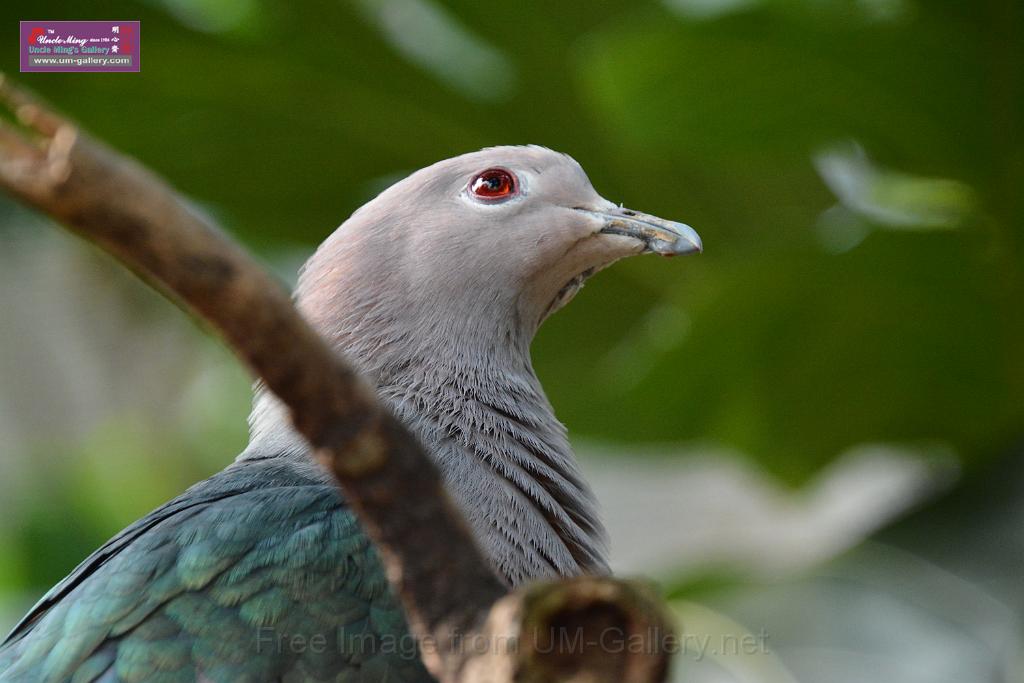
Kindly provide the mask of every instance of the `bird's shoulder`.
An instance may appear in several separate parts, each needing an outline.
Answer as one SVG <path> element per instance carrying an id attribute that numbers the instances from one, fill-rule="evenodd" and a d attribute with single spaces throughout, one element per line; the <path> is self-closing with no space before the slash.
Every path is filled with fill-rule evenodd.
<path id="1" fill-rule="evenodd" d="M 173 528 L 187 525 L 190 519 L 220 502 L 232 499 L 232 504 L 237 503 L 240 497 L 256 492 L 256 497 L 263 498 L 276 489 L 283 489 L 286 499 L 290 489 L 299 489 L 300 497 L 318 496 L 328 492 L 316 491 L 320 484 L 291 462 L 266 459 L 255 461 L 241 461 L 194 485 L 177 497 L 160 506 L 122 530 L 83 560 L 72 572 L 49 590 L 10 632 L 2 645 L 6 645 L 31 629 L 33 624 L 55 604 L 116 557 L 146 533 L 151 531 L 166 532 Z"/>
<path id="2" fill-rule="evenodd" d="M 240 461 L 140 519 L 98 549 L 44 597 L 15 628 L 0 651 L 0 680 L 101 680 L 149 680 L 158 674 L 172 674 L 176 680 L 271 680 L 302 670 L 311 674 L 295 680 L 315 680 L 341 671 L 394 662 L 356 651 L 344 638 L 367 635 L 405 637 L 404 617 L 391 593 L 372 546 L 335 487 L 315 469 L 281 458 Z"/>

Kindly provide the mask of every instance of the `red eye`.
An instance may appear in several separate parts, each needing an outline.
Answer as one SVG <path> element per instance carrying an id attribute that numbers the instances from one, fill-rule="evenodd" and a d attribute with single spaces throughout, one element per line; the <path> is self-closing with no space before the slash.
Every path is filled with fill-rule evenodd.
<path id="1" fill-rule="evenodd" d="M 490 200 L 501 200 L 513 196 L 518 190 L 515 176 L 510 171 L 500 168 L 494 168 L 483 171 L 471 181 L 469 188 L 473 195 L 481 199 Z"/>

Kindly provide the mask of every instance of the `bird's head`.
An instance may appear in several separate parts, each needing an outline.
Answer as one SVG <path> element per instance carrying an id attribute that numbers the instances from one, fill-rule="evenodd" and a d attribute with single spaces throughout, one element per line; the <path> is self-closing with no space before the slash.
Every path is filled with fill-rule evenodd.
<path id="1" fill-rule="evenodd" d="M 569 301 L 588 276 L 625 256 L 650 252 L 669 256 L 702 251 L 700 238 L 690 226 L 627 209 L 599 196 L 581 166 L 569 156 L 538 146 L 505 146 L 485 149 L 436 163 L 392 185 L 358 211 L 321 248 L 308 265 L 299 286 L 300 300 L 338 288 L 323 287 L 325 278 L 359 269 L 363 286 L 391 292 L 392 304 L 409 307 L 423 306 L 444 318 L 443 306 L 450 306 L 448 313 L 466 317 L 476 325 L 487 327 L 488 317 L 513 315 L 531 336 L 543 319 Z"/>
<path id="2" fill-rule="evenodd" d="M 514 585 L 531 578 L 606 570 L 603 533 L 591 496 L 574 462 L 564 428 L 557 421 L 530 363 L 529 345 L 540 323 L 575 294 L 585 278 L 622 257 L 648 252 L 671 255 L 701 251 L 701 240 L 689 226 L 622 208 L 597 194 L 580 166 L 568 156 L 533 146 L 491 148 L 439 162 L 398 181 L 360 209 L 321 245 L 300 276 L 295 299 L 306 316 L 328 340 L 375 383 L 383 400 L 429 448 L 448 486 L 496 569 Z M 304 451 L 301 440 L 287 428 L 287 416 L 270 394 L 258 395 L 251 419 L 252 438 L 243 458 Z"/>

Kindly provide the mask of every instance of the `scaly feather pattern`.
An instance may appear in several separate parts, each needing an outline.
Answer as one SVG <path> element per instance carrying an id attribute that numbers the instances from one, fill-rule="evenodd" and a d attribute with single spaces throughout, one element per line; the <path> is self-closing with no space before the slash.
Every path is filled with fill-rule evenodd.
<path id="1" fill-rule="evenodd" d="M 334 485 L 316 470 L 288 458 L 242 460 L 135 523 L 92 555 L 41 600 L 14 631 L 0 652 L 0 681 L 137 683 L 203 681 L 430 681 L 418 658 L 401 610 L 389 588 L 375 552 Z"/>

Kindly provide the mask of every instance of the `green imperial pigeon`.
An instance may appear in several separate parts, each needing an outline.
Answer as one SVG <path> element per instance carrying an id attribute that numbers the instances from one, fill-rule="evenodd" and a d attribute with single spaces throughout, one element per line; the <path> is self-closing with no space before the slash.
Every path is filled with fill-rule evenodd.
<path id="1" fill-rule="evenodd" d="M 434 164 L 393 185 L 357 211 L 321 245 L 302 270 L 296 293 L 297 306 L 328 342 L 376 384 L 381 399 L 424 443 L 494 570 L 513 587 L 535 579 L 607 572 L 604 532 L 592 496 L 577 467 L 564 427 L 558 422 L 532 368 L 528 347 L 541 322 L 571 299 L 588 276 L 625 256 L 649 252 L 672 255 L 701 251 L 701 240 L 689 226 L 622 208 L 598 196 L 581 167 L 568 156 L 537 146 L 488 148 Z M 0 649 L 0 681 L 133 683 L 277 681 L 430 681 L 372 544 L 330 477 L 316 465 L 274 396 L 258 390 L 250 420 L 250 443 L 232 464 L 126 528 L 90 556 L 45 595 L 15 627 Z"/>

